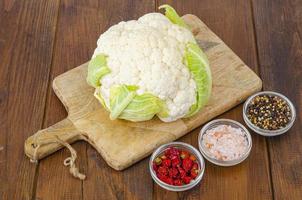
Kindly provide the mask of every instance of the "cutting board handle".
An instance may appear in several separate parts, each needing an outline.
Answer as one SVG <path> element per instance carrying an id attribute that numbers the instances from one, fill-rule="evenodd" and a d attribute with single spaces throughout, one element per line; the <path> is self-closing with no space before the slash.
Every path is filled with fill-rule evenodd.
<path id="1" fill-rule="evenodd" d="M 49 155 L 62 148 L 64 146 L 63 145 L 57 142 L 56 143 L 58 137 L 61 141 L 69 143 L 69 144 L 82 139 L 82 133 L 78 130 L 76 128 L 71 121 L 67 118 L 45 129 L 41 130 L 40 130 L 36 133 L 28 138 L 25 142 L 24 151 L 25 149 L 25 154 L 32 160 L 36 161 L 45 157 Z"/>

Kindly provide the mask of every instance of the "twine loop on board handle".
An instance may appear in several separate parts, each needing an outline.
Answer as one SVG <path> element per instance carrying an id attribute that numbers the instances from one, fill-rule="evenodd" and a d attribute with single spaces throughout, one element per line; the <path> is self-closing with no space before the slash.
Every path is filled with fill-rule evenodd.
<path id="1" fill-rule="evenodd" d="M 84 180 L 86 177 L 87 176 L 82 173 L 80 173 L 78 168 L 76 167 L 75 162 L 77 158 L 77 153 L 73 147 L 68 143 L 60 139 L 59 136 L 55 135 L 53 135 L 55 136 L 48 141 L 38 141 L 36 137 L 34 139 L 34 144 L 32 145 L 34 149 L 33 158 L 32 158 L 29 160 L 33 163 L 38 163 L 38 149 L 44 145 L 46 145 L 54 143 L 58 143 L 62 145 L 68 149 L 70 151 L 71 155 L 71 156 L 66 158 L 64 161 L 64 166 L 69 166 L 69 172 L 76 178 L 81 179 L 79 180 Z M 84 136 L 82 139 L 87 141 L 87 140 Z"/>

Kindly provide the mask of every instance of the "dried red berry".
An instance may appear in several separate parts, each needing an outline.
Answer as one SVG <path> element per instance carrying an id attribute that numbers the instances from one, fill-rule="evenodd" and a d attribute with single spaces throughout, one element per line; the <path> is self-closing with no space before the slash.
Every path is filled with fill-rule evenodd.
<path id="1" fill-rule="evenodd" d="M 160 165 L 162 163 L 162 159 L 158 157 L 157 158 L 156 157 L 154 161 L 156 165 Z"/>
<path id="2" fill-rule="evenodd" d="M 168 167 L 172 166 L 171 165 L 171 160 L 170 159 L 166 159 L 162 161 L 163 166 Z"/>
<path id="3" fill-rule="evenodd" d="M 160 175 L 158 176 L 160 180 L 168 184 L 173 185 L 173 179 L 167 176 Z"/>
<path id="4" fill-rule="evenodd" d="M 186 176 L 186 173 L 184 169 L 180 167 L 178 169 L 180 176 L 181 180 L 182 179 Z"/>
<path id="5" fill-rule="evenodd" d="M 191 159 L 187 158 L 188 159 L 184 159 L 182 165 L 183 165 L 183 169 L 186 171 L 187 171 L 191 170 L 193 163 Z"/>
<path id="6" fill-rule="evenodd" d="M 169 147 L 171 148 L 167 149 L 165 155 L 171 159 L 172 159 L 179 156 L 179 150 L 173 147 Z"/>
<path id="7" fill-rule="evenodd" d="M 185 159 L 189 157 L 191 155 L 186 151 L 181 151 L 180 156 L 182 159 Z"/>
<path id="8" fill-rule="evenodd" d="M 157 171 L 160 175 L 166 176 L 168 173 L 168 169 L 165 167 L 164 166 L 160 166 Z"/>
<path id="9" fill-rule="evenodd" d="M 192 179 L 191 177 L 187 176 L 186 175 L 183 179 L 183 180 L 185 184 L 189 184 Z"/>
<path id="10" fill-rule="evenodd" d="M 197 176 L 199 172 L 199 170 L 197 169 L 191 169 L 191 170 L 190 174 L 192 179 L 195 179 Z"/>
<path id="11" fill-rule="evenodd" d="M 166 177 L 165 183 L 172 185 L 173 185 L 173 179 L 168 177 L 167 179 Z"/>
<path id="12" fill-rule="evenodd" d="M 158 178 L 162 181 L 168 184 L 178 186 L 190 183 L 192 179 L 194 179 L 198 176 L 199 172 L 199 166 L 196 160 L 196 157 L 185 150 L 180 150 L 174 147 L 170 147 L 163 153 L 165 154 L 156 158 L 153 163 L 152 166 Z"/>
<path id="13" fill-rule="evenodd" d="M 195 162 L 194 161 L 192 168 L 193 169 L 198 169 L 198 164 Z"/>
<path id="14" fill-rule="evenodd" d="M 164 175 L 158 174 L 157 175 L 157 176 L 160 180 L 165 182 L 168 177 Z"/>
<path id="15" fill-rule="evenodd" d="M 178 171 L 176 168 L 170 168 L 169 171 L 169 177 L 174 178 L 176 178 L 177 177 L 179 172 Z"/>
<path id="16" fill-rule="evenodd" d="M 179 186 L 183 185 L 182 184 L 182 181 L 180 179 L 176 179 L 175 181 L 174 179 L 174 185 Z"/>
<path id="17" fill-rule="evenodd" d="M 158 168 L 158 166 L 154 163 L 152 164 L 153 170 L 157 172 Z"/>
<path id="18" fill-rule="evenodd" d="M 190 155 L 190 159 L 193 161 L 196 161 L 196 157 L 194 155 Z"/>
<path id="19" fill-rule="evenodd" d="M 171 159 L 172 165 L 172 167 L 175 167 L 180 166 L 181 162 L 179 158 L 177 157 L 173 157 L 175 158 Z"/>

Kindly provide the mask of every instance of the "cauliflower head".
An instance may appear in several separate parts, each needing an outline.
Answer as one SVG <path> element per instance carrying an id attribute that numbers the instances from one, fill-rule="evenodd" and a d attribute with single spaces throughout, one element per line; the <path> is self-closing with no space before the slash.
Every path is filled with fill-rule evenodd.
<path id="1" fill-rule="evenodd" d="M 209 98 L 212 85 L 211 74 L 208 61 L 205 55 L 198 46 L 190 29 L 178 15 L 173 8 L 167 5 L 159 7 L 165 9 L 165 15 L 158 13 L 150 13 L 143 16 L 138 19 L 125 22 L 121 22 L 111 27 L 99 37 L 96 48 L 88 67 L 87 82 L 95 88 L 95 96 L 110 113 L 110 118 L 114 119 L 118 118 L 133 121 L 143 121 L 151 119 L 156 115 L 164 122 L 174 121 L 180 118 L 193 116 L 196 113 L 205 105 Z"/>

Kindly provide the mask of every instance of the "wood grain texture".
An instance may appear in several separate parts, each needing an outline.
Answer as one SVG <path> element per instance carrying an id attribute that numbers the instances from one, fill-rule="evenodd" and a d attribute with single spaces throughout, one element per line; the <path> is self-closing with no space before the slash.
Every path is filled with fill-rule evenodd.
<path id="1" fill-rule="evenodd" d="M 158 199 L 272 199 L 269 172 L 269 167 L 265 138 L 252 133 L 253 147 L 248 160 L 237 166 L 226 168 L 218 167 L 206 161 L 206 171 L 205 176 L 200 185 L 192 190 L 182 193 L 172 193 L 155 186 L 154 196 Z M 251 8 L 249 1 L 233 0 L 222 1 L 216 0 L 205 0 L 201 1 L 197 0 L 175 1 L 159 1 L 159 5 L 165 3 L 172 5 L 180 14 L 189 13 L 193 13 L 206 23 L 225 43 L 229 45 L 241 59 L 258 74 L 255 40 L 254 40 Z M 237 107 L 218 117 L 221 118 L 228 118 L 236 120 L 244 124 L 242 117 L 242 105 Z M 191 141 L 194 146 L 198 148 L 197 139 L 200 128 L 198 128 L 183 138 L 186 142 Z"/>
<path id="2" fill-rule="evenodd" d="M 281 136 L 272 138 L 268 138 L 272 177 L 275 199 L 301 199 L 302 193 L 302 161 L 301 157 L 302 151 L 302 136 L 301 131 L 302 127 L 301 122 L 302 112 L 301 108 L 302 102 L 302 83 L 301 85 L 302 72 L 302 1 L 288 0 L 290 1 L 281 1 L 253 0 L 254 14 L 260 65 L 261 75 L 265 82 L 264 89 L 276 91 L 282 93 L 292 100 L 297 110 L 297 118 L 293 127 L 285 134 Z"/>
<path id="3" fill-rule="evenodd" d="M 65 118 L 67 114 L 65 109 L 52 90 L 52 81 L 56 76 L 69 70 L 75 66 L 90 58 L 93 49 L 95 45 L 94 41 L 97 39 L 97 34 L 100 25 L 97 22 L 98 16 L 97 12 L 92 12 L 92 8 L 97 6 L 99 2 L 93 1 L 73 1 L 61 0 L 59 6 L 59 13 L 57 25 L 57 31 L 55 41 L 54 53 L 50 78 L 51 83 L 49 84 L 45 116 L 45 120 L 43 126 L 45 128 Z M 75 179 L 69 174 L 68 169 L 63 164 L 63 160 L 70 155 L 69 150 L 63 149 L 62 151 L 40 162 L 37 180 L 36 193 L 35 198 L 40 199 L 83 199 L 83 183 L 80 181 Z M 71 146 L 77 151 L 78 156 L 76 163 L 80 171 L 86 173 L 87 159 L 86 155 L 87 145 L 81 141 Z"/>
<path id="4" fill-rule="evenodd" d="M 24 157 L 23 144 L 29 132 L 35 131 L 41 128 L 43 119 L 46 93 L 49 75 L 55 30 L 58 2 L 59 1 L 1 1 L 0 6 L 0 100 L 0 186 L 0 199 L 31 199 L 33 190 L 34 177 L 36 166 L 32 164 Z"/>

